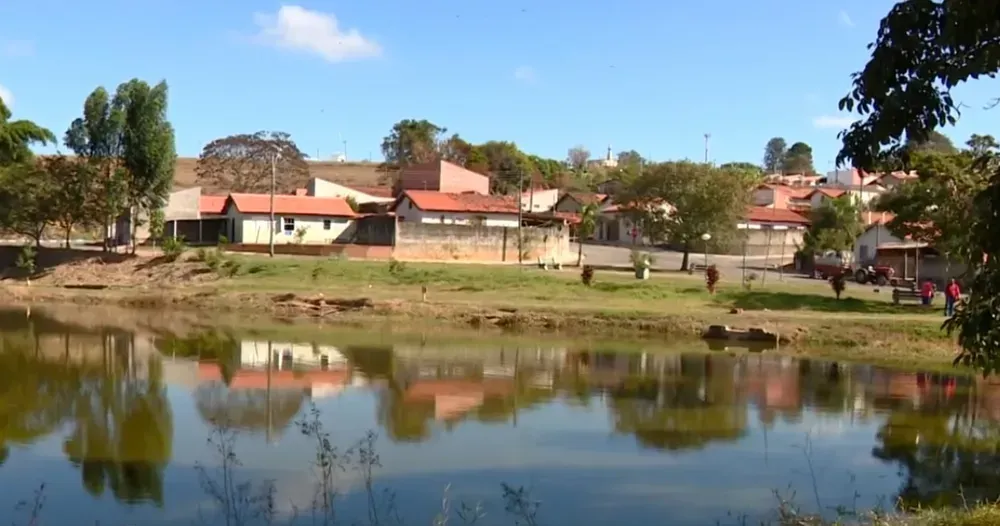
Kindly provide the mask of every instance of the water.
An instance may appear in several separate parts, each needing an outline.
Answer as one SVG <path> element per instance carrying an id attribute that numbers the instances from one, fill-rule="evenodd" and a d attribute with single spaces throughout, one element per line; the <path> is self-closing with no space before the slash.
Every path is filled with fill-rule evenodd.
<path id="1" fill-rule="evenodd" d="M 36 312 L 0 312 L 0 488 L 0 517 L 44 483 L 43 524 L 226 524 L 214 514 L 215 501 L 202 482 L 219 474 L 220 455 L 208 441 L 222 421 L 234 430 L 238 481 L 274 482 L 277 522 L 306 514 L 316 486 L 310 467 L 316 451 L 298 426 L 314 405 L 334 442 L 347 447 L 374 430 L 381 467 L 374 469 L 376 498 L 393 491 L 399 515 L 409 524 L 431 524 L 447 487 L 451 509 L 481 501 L 487 516 L 478 524 L 514 524 L 505 514 L 501 484 L 527 488 L 537 502 L 539 524 L 737 524 L 742 513 L 754 519 L 770 517 L 778 503 L 774 490 L 809 512 L 891 507 L 899 498 L 908 505 L 938 506 L 1000 496 L 997 445 L 1000 389 L 975 377 L 904 372 L 875 367 L 789 359 L 766 353 L 733 353 L 692 349 L 692 353 L 601 352 L 602 346 L 500 340 L 481 337 L 473 343 L 449 345 L 368 335 L 363 342 L 333 333 L 321 343 L 283 341 L 224 332 L 188 334 L 184 339 L 154 332 L 89 329 Z M 366 523 L 364 476 L 354 464 L 338 475 L 345 523 L 356 517 Z"/>

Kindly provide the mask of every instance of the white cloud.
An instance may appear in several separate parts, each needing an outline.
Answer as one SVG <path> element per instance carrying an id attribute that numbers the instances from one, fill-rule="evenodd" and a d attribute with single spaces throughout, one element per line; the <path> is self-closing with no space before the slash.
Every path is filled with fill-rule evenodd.
<path id="1" fill-rule="evenodd" d="M 838 16 L 839 18 L 839 22 L 843 25 L 847 27 L 854 27 L 855 25 L 854 21 L 851 18 L 849 14 L 845 10 L 841 10 Z"/>
<path id="2" fill-rule="evenodd" d="M 822 115 L 813 119 L 813 123 L 814 127 L 822 129 L 832 129 L 830 128 L 842 129 L 848 127 L 857 120 L 851 116 Z"/>
<path id="3" fill-rule="evenodd" d="M 381 55 L 382 50 L 378 43 L 365 37 L 356 29 L 342 29 L 335 15 L 311 10 L 295 5 L 282 5 L 276 14 L 255 13 L 254 20 L 259 29 L 256 38 L 258 42 L 283 49 L 317 55 L 330 63 L 377 57 Z"/>
<path id="4" fill-rule="evenodd" d="M 33 43 L 29 41 L 13 40 L 0 43 L 0 55 L 7 57 L 17 58 L 18 57 L 26 57 L 34 55 L 35 49 Z"/>
<path id="5" fill-rule="evenodd" d="M 527 83 L 532 83 L 537 80 L 537 76 L 533 68 L 526 66 L 521 66 L 516 68 L 514 72 L 514 78 L 519 81 Z"/>
<path id="6" fill-rule="evenodd" d="M 14 103 L 14 99 L 13 95 L 10 90 L 0 84 L 0 98 L 8 108 L 12 108 Z"/>

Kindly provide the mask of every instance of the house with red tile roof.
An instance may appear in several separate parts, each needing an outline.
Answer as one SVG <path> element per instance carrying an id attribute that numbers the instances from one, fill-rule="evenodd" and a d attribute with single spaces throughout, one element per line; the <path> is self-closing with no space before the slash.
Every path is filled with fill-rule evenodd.
<path id="1" fill-rule="evenodd" d="M 482 225 L 482 226 L 517 227 L 519 218 L 519 205 L 517 196 L 501 195 L 485 195 L 471 192 L 465 193 L 449 193 L 420 190 L 406 190 L 397 199 L 391 210 L 400 221 L 429 224 Z"/>
<path id="2" fill-rule="evenodd" d="M 553 207 L 553 211 L 578 214 L 581 213 L 584 207 L 588 205 L 594 205 L 601 206 L 611 199 L 607 194 L 583 192 L 567 192 L 560 197 Z"/>
<path id="3" fill-rule="evenodd" d="M 354 218 L 358 217 L 344 198 L 318 197 L 303 195 L 275 195 L 274 200 L 275 228 L 274 239 L 276 244 L 298 243 L 311 244 L 327 244 L 337 242 L 349 242 L 353 237 Z M 265 244 L 269 242 L 271 227 L 270 217 L 271 197 L 266 194 L 233 194 L 228 195 L 225 207 L 225 216 L 230 220 L 228 237 L 233 243 L 252 244 Z"/>

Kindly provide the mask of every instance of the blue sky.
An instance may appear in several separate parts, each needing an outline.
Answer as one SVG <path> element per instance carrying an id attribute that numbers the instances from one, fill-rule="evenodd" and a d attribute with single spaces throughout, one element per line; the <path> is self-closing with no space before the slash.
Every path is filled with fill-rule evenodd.
<path id="1" fill-rule="evenodd" d="M 394 122 L 404 118 L 426 118 L 472 141 L 513 140 L 526 152 L 562 159 L 570 147 L 581 143 L 598 156 L 611 144 L 615 151 L 632 148 L 655 160 L 704 157 L 704 133 L 710 133 L 710 157 L 719 163 L 734 160 L 760 162 L 765 142 L 774 135 L 813 145 L 817 170 L 829 170 L 838 147 L 836 134 L 845 122 L 835 103 L 849 88 L 849 74 L 863 66 L 879 20 L 894 3 L 887 0 L 840 0 L 832 3 L 771 0 L 640 1 L 556 0 L 517 3 L 446 0 L 315 0 L 293 5 L 267 1 L 46 0 L 3 0 L 0 4 L 0 96 L 13 100 L 14 116 L 38 121 L 61 136 L 91 90 L 137 77 L 153 82 L 166 78 L 171 88 L 169 116 L 175 126 L 179 154 L 193 157 L 212 138 L 262 129 L 287 130 L 307 154 L 327 158 L 342 150 L 342 136 L 350 158 L 380 158 L 379 144 Z M 960 143 L 972 132 L 992 133 L 990 114 L 981 109 L 997 92 L 996 83 L 972 85 L 958 94 L 970 106 L 956 131 L 944 130 Z"/>

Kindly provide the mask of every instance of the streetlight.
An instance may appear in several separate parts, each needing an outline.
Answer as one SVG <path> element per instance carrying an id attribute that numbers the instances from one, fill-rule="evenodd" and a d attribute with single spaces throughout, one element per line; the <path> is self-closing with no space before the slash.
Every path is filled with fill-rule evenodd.
<path id="1" fill-rule="evenodd" d="M 708 233 L 702 233 L 701 238 L 704 243 L 704 254 L 705 266 L 707 270 L 708 264 L 707 244 L 712 236 Z"/>

